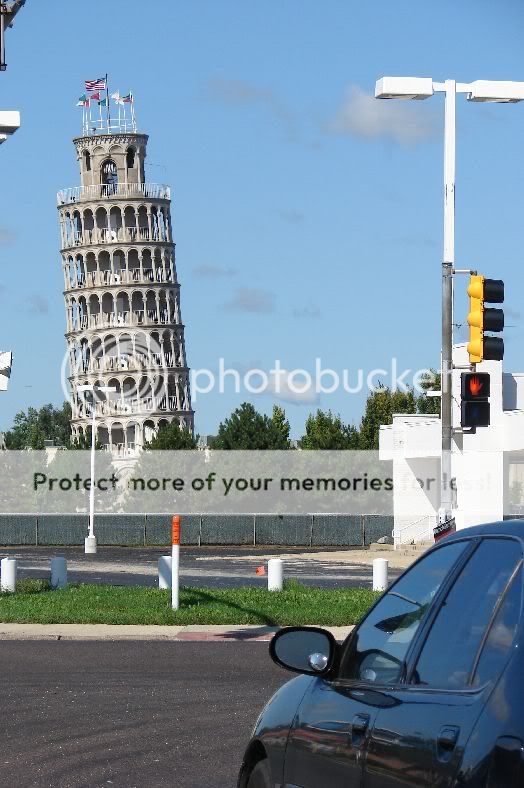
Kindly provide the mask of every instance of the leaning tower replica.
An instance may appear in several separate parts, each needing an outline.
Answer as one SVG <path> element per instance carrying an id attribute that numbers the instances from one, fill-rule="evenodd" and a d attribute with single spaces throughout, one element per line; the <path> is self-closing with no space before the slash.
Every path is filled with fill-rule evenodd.
<path id="1" fill-rule="evenodd" d="M 91 127 L 84 111 L 83 136 L 73 139 L 80 168 L 81 185 L 58 192 L 66 321 L 66 332 L 72 405 L 72 439 L 89 435 L 94 414 L 98 442 L 116 457 L 131 457 L 164 425 L 176 419 L 181 428 L 193 431 L 193 423 L 180 303 L 171 220 L 169 187 L 146 182 L 144 168 L 148 135 L 137 132 L 133 112 L 132 121 L 120 119 L 112 126 L 109 114 Z"/>

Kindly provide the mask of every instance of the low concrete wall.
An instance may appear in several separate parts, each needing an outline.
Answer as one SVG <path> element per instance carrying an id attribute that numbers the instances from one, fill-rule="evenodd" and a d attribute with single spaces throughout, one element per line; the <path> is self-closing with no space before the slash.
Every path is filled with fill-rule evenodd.
<path id="1" fill-rule="evenodd" d="M 181 544 L 194 545 L 277 545 L 311 547 L 333 546 L 348 547 L 366 546 L 384 536 L 390 536 L 393 528 L 393 517 L 370 515 L 331 515 L 321 514 L 299 515 L 206 515 L 182 515 Z M 82 545 L 88 529 L 88 517 L 84 514 L 58 515 L 26 515 L 0 514 L 0 546 L 31 545 Z M 111 515 L 97 514 L 95 518 L 95 531 L 100 545 L 115 545 L 134 546 L 170 544 L 171 514 L 125 514 Z"/>

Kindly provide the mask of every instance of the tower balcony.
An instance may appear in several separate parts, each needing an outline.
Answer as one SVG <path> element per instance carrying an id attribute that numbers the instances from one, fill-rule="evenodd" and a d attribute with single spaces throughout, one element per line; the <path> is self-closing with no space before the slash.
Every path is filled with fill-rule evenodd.
<path id="1" fill-rule="evenodd" d="M 63 206 L 81 202 L 122 199 L 138 199 L 171 200 L 170 187 L 164 184 L 144 183 L 118 183 L 114 184 L 100 184 L 72 187 L 61 190 L 57 193 L 57 206 Z"/>
<path id="2" fill-rule="evenodd" d="M 73 247 L 91 245 L 101 245 L 121 243 L 149 242 L 164 243 L 171 243 L 172 239 L 168 228 L 151 228 L 147 226 L 139 227 L 125 227 L 109 228 L 105 227 L 80 230 L 75 229 L 65 230 L 62 249 L 67 249 Z"/>
<path id="3" fill-rule="evenodd" d="M 98 402 L 95 406 L 95 413 L 97 417 L 113 417 L 131 415 L 135 416 L 153 413 L 181 413 L 190 412 L 187 407 L 187 402 L 180 402 L 178 397 L 170 395 L 140 397 L 112 400 L 107 400 L 102 402 Z M 86 407 L 80 406 L 77 413 L 73 418 L 82 419 L 88 419 L 92 418 L 92 405 L 88 403 Z"/>
<path id="4" fill-rule="evenodd" d="M 68 282 L 68 290 L 73 290 L 96 287 L 104 287 L 112 285 L 129 285 L 155 283 L 175 284 L 173 273 L 170 269 L 134 268 L 135 269 L 122 270 L 115 272 L 110 270 L 81 272 L 77 274 L 76 280 Z"/>
<path id="5" fill-rule="evenodd" d="M 168 309 L 143 309 L 141 310 L 131 310 L 95 313 L 88 315 L 83 315 L 79 314 L 72 317 L 70 332 L 74 332 L 97 329 L 137 326 L 153 326 L 177 324 L 176 314 L 170 314 Z"/>
<path id="6" fill-rule="evenodd" d="M 180 353 L 176 358 L 174 353 L 159 353 L 151 352 L 147 353 L 109 355 L 104 357 L 82 360 L 74 370 L 74 374 L 70 379 L 78 376 L 103 373 L 110 373 L 143 372 L 149 370 L 157 372 L 161 369 L 175 369 L 180 372 L 187 369 L 183 358 Z"/>

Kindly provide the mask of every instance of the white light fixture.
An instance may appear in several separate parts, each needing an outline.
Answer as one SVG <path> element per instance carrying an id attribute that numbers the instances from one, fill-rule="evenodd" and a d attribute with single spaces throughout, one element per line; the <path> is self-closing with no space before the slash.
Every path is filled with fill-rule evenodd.
<path id="1" fill-rule="evenodd" d="M 468 86 L 470 90 L 466 96 L 469 101 L 484 102 L 515 103 L 524 100 L 524 82 L 504 81 L 494 81 L 478 80 L 473 82 Z"/>
<path id="2" fill-rule="evenodd" d="M 375 94 L 375 98 L 389 99 L 398 98 L 421 100 L 431 97 L 433 94 L 433 80 L 429 78 L 403 77 L 383 77 L 376 82 Z"/>

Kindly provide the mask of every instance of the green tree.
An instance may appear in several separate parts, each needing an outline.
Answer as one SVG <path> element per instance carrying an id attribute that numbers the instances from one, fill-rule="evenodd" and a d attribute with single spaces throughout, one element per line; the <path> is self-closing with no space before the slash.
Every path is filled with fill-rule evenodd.
<path id="1" fill-rule="evenodd" d="M 196 449 L 199 436 L 195 437 L 188 429 L 181 429 L 178 422 L 175 420 L 161 427 L 151 441 L 145 443 L 144 450 L 179 450 Z"/>
<path id="2" fill-rule="evenodd" d="M 29 406 L 27 413 L 22 411 L 15 415 L 12 428 L 5 433 L 6 449 L 44 449 L 44 440 L 52 440 L 55 445 L 68 445 L 71 437 L 70 423 L 71 415 L 71 405 L 65 401 L 61 409 L 54 408 L 50 403 L 38 409 Z"/>
<path id="3" fill-rule="evenodd" d="M 339 415 L 334 416 L 331 411 L 325 412 L 317 409 L 316 415 L 309 414 L 305 427 L 305 435 L 299 440 L 298 444 L 301 449 L 314 450 L 330 450 L 353 449 L 358 448 L 358 433 L 354 426 L 344 424 Z"/>
<path id="4" fill-rule="evenodd" d="M 406 392 L 400 391 L 392 391 L 386 387 L 381 385 L 370 393 L 367 399 L 364 414 L 361 421 L 358 439 L 358 448 L 364 450 L 378 450 L 379 444 L 379 429 L 381 425 L 391 424 L 395 413 L 402 413 L 413 414 L 417 412 L 417 399 L 412 388 Z"/>
<path id="5" fill-rule="evenodd" d="M 220 424 L 217 436 L 211 440 L 211 448 L 223 450 L 262 450 L 287 448 L 289 444 L 289 425 L 285 418 L 285 412 L 276 405 L 271 418 L 258 412 L 251 403 L 244 403 Z"/>
<path id="6" fill-rule="evenodd" d="M 421 414 L 429 414 L 440 415 L 441 405 L 441 401 L 440 397 L 428 397 L 425 392 L 430 391 L 441 391 L 441 374 L 432 369 L 421 378 L 420 385 L 424 393 L 420 394 L 416 399 L 417 407 L 417 412 Z"/>
<path id="7" fill-rule="evenodd" d="M 272 443 L 271 448 L 277 450 L 284 450 L 290 448 L 290 441 L 289 437 L 290 433 L 290 425 L 285 413 L 284 409 L 277 405 L 274 404 L 270 424 L 272 435 Z"/>

